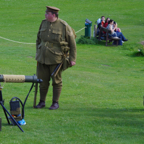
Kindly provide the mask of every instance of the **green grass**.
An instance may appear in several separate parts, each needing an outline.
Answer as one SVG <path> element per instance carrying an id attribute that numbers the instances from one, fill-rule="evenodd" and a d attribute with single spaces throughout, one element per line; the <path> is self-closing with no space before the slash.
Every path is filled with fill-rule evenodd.
<path id="1" fill-rule="evenodd" d="M 105 47 L 103 42 L 96 45 L 77 45 L 77 65 L 63 72 L 63 88 L 59 103 L 60 107 L 58 110 L 54 111 L 47 110 L 51 104 L 52 94 L 52 86 L 49 90 L 46 102 L 46 107 L 43 109 L 32 109 L 34 93 L 31 92 L 25 107 L 25 120 L 27 124 L 21 128 L 26 132 L 22 133 L 16 126 L 8 126 L 5 116 L 1 107 L 0 108 L 0 116 L 2 119 L 2 131 L 0 131 L 0 144 L 14 144 L 41 143 L 72 144 L 76 143 L 81 144 L 140 144 L 144 143 L 144 115 L 143 98 L 144 92 L 143 88 L 144 76 L 144 58 L 133 56 L 133 53 L 140 47 L 139 42 L 143 41 L 144 36 L 143 32 L 144 28 L 143 12 L 142 14 L 144 2 L 141 0 L 138 1 L 134 0 L 119 0 L 115 1 L 109 0 L 89 0 L 91 1 L 81 0 L 77 1 L 59 0 L 48 1 L 44 0 L 40 1 L 36 0 L 0 0 L 0 8 L 1 20 L 0 25 L 1 29 L 0 36 L 17 41 L 32 43 L 35 43 L 38 29 L 42 19 L 44 19 L 45 7 L 47 4 L 61 8 L 59 17 L 65 20 L 77 31 L 84 27 L 84 23 L 86 18 L 90 19 L 94 23 L 100 16 L 104 15 L 113 19 L 118 22 L 118 26 L 121 28 L 123 33 L 129 41 L 125 42 L 123 46 L 115 47 Z M 0 74 L 16 74 L 31 75 L 35 74 L 36 69 L 35 52 L 35 45 L 16 44 L 2 39 L 0 39 Z M 1 83 L 3 87 L 3 97 L 5 100 L 5 106 L 9 111 L 9 102 L 12 97 L 18 96 L 23 102 L 30 88 L 31 84 L 29 83 Z M 77 40 L 82 35 L 84 35 L 84 30 L 77 34 Z M 37 101 L 38 103 L 39 97 L 38 95 Z"/>

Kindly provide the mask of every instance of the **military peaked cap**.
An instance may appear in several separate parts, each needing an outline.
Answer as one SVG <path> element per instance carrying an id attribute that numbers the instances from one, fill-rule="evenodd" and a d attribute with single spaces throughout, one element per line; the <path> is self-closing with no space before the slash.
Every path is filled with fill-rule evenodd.
<path id="1" fill-rule="evenodd" d="M 45 7 L 47 7 L 47 11 L 50 12 L 54 12 L 59 13 L 57 12 L 61 9 L 55 7 L 47 6 Z"/>

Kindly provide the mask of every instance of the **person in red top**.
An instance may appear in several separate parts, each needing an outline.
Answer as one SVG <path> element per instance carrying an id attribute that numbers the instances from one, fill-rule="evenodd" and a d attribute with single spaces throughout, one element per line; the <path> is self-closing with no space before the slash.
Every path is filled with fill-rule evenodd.
<path id="1" fill-rule="evenodd" d="M 108 23 L 110 19 L 111 18 L 107 18 L 105 22 L 103 27 L 105 27 L 105 29 L 108 25 Z"/>
<path id="2" fill-rule="evenodd" d="M 109 20 L 110 22 L 110 18 L 106 18 L 106 20 L 103 26 L 104 27 L 106 28 L 108 25 Z M 102 32 L 105 34 L 106 34 L 106 32 Z"/>
<path id="3" fill-rule="evenodd" d="M 104 27 L 105 20 L 105 16 L 101 16 L 101 21 L 98 25 L 97 30 L 97 35 L 99 35 L 100 28 L 103 27 Z"/>
<path id="4" fill-rule="evenodd" d="M 101 16 L 101 27 L 104 27 L 105 21 L 105 17 L 103 16 Z"/>
<path id="5" fill-rule="evenodd" d="M 103 15 L 101 18 L 101 26 L 103 27 L 105 23 L 105 17 Z"/>

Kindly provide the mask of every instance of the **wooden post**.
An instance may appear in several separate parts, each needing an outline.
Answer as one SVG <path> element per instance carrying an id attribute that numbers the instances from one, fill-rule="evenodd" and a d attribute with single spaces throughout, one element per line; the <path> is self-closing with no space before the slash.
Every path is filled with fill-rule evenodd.
<path id="1" fill-rule="evenodd" d="M 36 104 L 37 95 L 38 89 L 38 83 L 35 83 L 34 87 L 35 87 L 34 95 L 34 99 L 33 108 L 35 108 Z M 37 60 L 36 70 L 36 74 L 38 77 L 37 69 L 38 65 L 38 61 Z"/>
<path id="2" fill-rule="evenodd" d="M 97 29 L 95 24 L 94 27 L 94 37 L 96 37 Z"/>

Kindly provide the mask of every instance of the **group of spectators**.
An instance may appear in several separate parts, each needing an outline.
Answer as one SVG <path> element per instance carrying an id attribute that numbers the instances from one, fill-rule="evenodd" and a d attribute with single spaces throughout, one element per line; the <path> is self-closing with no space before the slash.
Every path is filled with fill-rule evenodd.
<path id="1" fill-rule="evenodd" d="M 128 39 L 126 39 L 122 33 L 120 28 L 117 27 L 117 23 L 113 20 L 109 18 L 106 18 L 106 20 L 105 20 L 105 16 L 102 16 L 100 20 L 99 18 L 97 21 L 98 28 L 97 26 L 97 36 L 99 34 L 101 26 L 102 27 L 103 27 L 110 30 L 111 31 L 111 35 L 110 33 L 109 36 L 116 37 L 120 38 L 122 40 L 119 40 L 119 45 L 123 45 L 121 44 L 125 41 L 128 41 Z M 113 44 L 116 44 L 114 40 Z"/>

